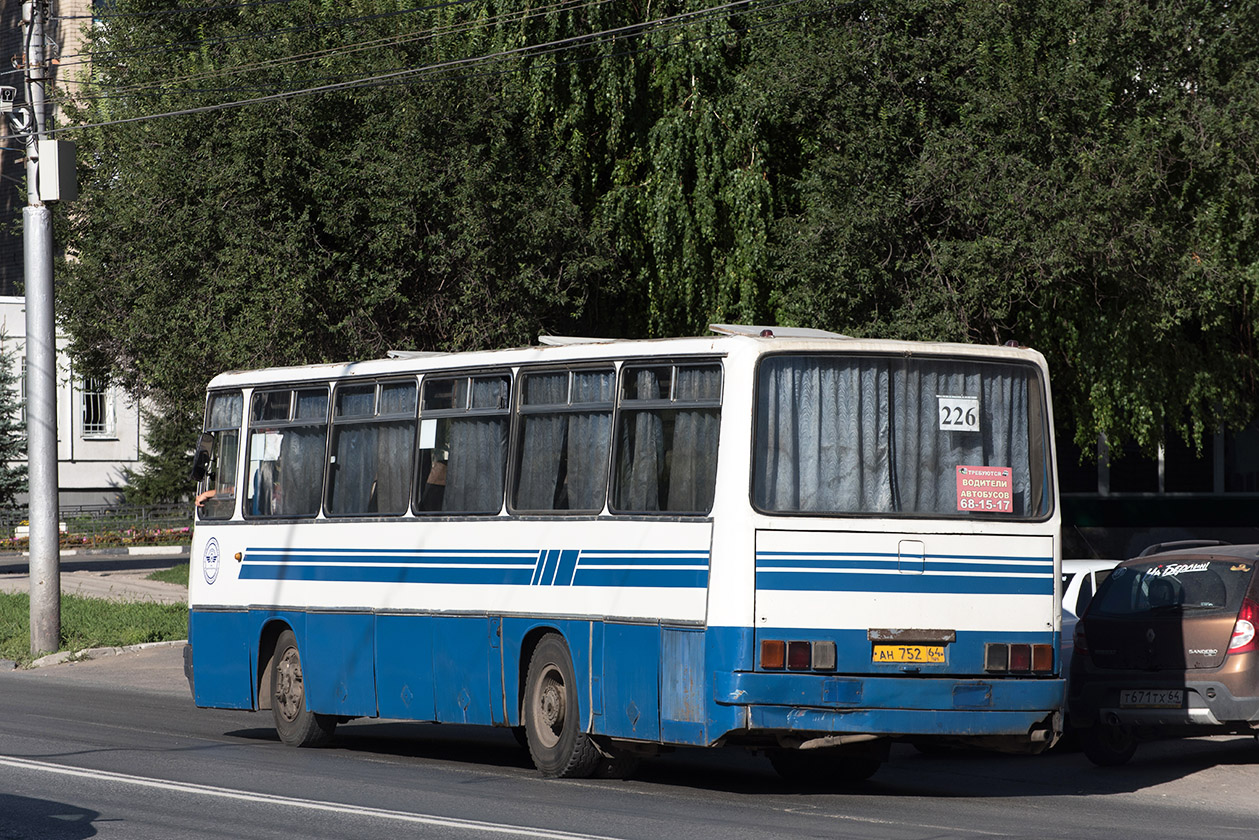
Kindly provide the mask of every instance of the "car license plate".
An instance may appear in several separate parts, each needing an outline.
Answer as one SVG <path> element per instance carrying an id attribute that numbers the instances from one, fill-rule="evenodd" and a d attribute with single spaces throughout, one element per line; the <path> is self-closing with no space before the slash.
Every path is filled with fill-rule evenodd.
<path id="1" fill-rule="evenodd" d="M 1120 691 L 1120 708 L 1179 708 L 1183 706 L 1183 689 L 1128 689 Z"/>
<path id="2" fill-rule="evenodd" d="M 872 662 L 919 663 L 945 663 L 945 646 L 931 645 L 898 645 L 877 644 L 873 646 Z"/>

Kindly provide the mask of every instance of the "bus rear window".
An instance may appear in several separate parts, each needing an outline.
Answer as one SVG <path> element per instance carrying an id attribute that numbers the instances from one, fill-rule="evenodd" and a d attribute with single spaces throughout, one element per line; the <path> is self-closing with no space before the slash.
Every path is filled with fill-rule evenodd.
<path id="1" fill-rule="evenodd" d="M 1016 518 L 1039 518 L 1050 514 L 1052 484 L 1043 391 L 1036 369 L 1032 365 L 943 358 L 832 355 L 771 355 L 759 367 L 753 478 L 753 504 L 763 512 L 789 514 L 850 514 Z"/>

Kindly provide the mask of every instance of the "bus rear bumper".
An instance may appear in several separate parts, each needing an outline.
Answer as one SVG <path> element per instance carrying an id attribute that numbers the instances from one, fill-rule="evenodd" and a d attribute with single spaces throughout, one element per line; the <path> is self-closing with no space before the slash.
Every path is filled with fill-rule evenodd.
<path id="1" fill-rule="evenodd" d="M 748 728 L 781 731 L 966 737 L 983 736 L 1024 736 L 1049 729 L 1036 739 L 1057 739 L 1064 682 L 1060 679 L 968 679 L 924 677 L 898 678 L 737 672 L 715 675 L 715 701 L 720 705 L 746 707 Z"/>

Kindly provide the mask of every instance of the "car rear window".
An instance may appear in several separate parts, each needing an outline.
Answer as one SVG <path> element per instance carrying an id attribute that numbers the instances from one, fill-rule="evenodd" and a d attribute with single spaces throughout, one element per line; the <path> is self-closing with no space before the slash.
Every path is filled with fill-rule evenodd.
<path id="1" fill-rule="evenodd" d="M 1117 616 L 1192 610 L 1238 612 L 1253 575 L 1255 564 L 1242 560 L 1213 560 L 1197 559 L 1175 560 L 1151 558 L 1147 563 L 1119 566 L 1100 587 L 1090 606 L 1090 613 Z"/>

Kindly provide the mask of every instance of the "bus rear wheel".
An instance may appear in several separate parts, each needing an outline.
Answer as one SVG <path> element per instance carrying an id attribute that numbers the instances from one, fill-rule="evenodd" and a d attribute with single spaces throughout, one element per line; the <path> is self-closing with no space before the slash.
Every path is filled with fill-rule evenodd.
<path id="1" fill-rule="evenodd" d="M 295 636 L 291 630 L 285 630 L 279 635 L 271 664 L 272 710 L 276 730 L 282 742 L 288 745 L 300 747 L 317 746 L 330 740 L 337 723 L 336 717 L 312 713 L 306 706 L 303 671 L 300 654 Z"/>
<path id="2" fill-rule="evenodd" d="M 531 757 L 538 770 L 545 776 L 555 778 L 583 778 L 591 776 L 599 767 L 602 757 L 588 735 L 581 731 L 576 680 L 569 651 L 562 637 L 557 634 L 548 634 L 542 638 L 532 654 L 527 674 L 524 706 L 522 715 Z"/>

